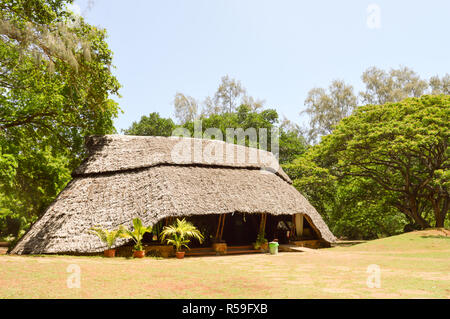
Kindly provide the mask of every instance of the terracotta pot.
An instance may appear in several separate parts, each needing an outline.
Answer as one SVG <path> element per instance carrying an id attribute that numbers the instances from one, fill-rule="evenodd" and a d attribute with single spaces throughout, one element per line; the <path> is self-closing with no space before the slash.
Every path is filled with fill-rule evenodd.
<path id="1" fill-rule="evenodd" d="M 115 257 L 115 249 L 108 249 L 104 251 L 104 256 L 107 257 Z"/>
<path id="2" fill-rule="evenodd" d="M 177 251 L 176 254 L 176 258 L 179 259 L 183 259 L 185 255 L 185 252 L 183 251 Z"/>
<path id="3" fill-rule="evenodd" d="M 213 243 L 212 246 L 213 250 L 219 255 L 222 255 L 227 253 L 227 244 L 225 243 Z"/>
<path id="4" fill-rule="evenodd" d="M 268 243 L 269 242 L 264 242 L 266 243 L 261 244 L 260 249 L 265 252 L 266 250 L 267 252 L 269 248 Z"/>
<path id="5" fill-rule="evenodd" d="M 145 251 L 134 251 L 133 253 L 133 257 L 136 258 L 141 258 L 145 257 Z"/>

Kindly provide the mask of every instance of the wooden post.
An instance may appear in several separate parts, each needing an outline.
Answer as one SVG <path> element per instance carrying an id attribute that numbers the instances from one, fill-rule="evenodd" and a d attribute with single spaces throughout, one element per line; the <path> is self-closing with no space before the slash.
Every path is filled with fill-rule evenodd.
<path id="1" fill-rule="evenodd" d="M 220 241 L 222 240 L 223 232 L 225 222 L 226 214 L 224 214 L 222 220 L 222 224 L 220 233 L 219 240 Z"/>
<path id="2" fill-rule="evenodd" d="M 260 223 L 259 232 L 260 233 L 264 232 L 265 234 L 265 230 L 267 215 L 266 213 L 262 213 L 261 215 L 261 219 Z"/>
<path id="3" fill-rule="evenodd" d="M 218 242 L 220 229 L 221 228 L 221 224 L 223 215 L 221 214 L 220 213 L 217 227 L 217 229 L 215 237 L 215 241 Z"/>
<path id="4" fill-rule="evenodd" d="M 303 214 L 295 214 L 295 224 L 297 236 L 301 237 L 302 235 L 303 237 L 303 218 L 304 220 Z"/>

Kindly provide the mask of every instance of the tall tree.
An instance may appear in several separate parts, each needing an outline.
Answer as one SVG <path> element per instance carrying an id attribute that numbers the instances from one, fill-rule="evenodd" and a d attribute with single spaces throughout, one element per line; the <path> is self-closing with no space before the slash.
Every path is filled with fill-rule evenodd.
<path id="1" fill-rule="evenodd" d="M 310 117 L 310 122 L 308 136 L 310 142 L 316 142 L 318 137 L 331 133 L 335 125 L 342 119 L 351 114 L 358 104 L 382 104 L 390 102 L 398 102 L 409 97 L 419 97 L 426 93 L 435 94 L 450 94 L 450 75 L 446 74 L 442 79 L 437 76 L 432 77 L 429 81 L 424 80 L 412 70 L 406 67 L 402 67 L 386 71 L 375 67 L 371 67 L 364 72 L 361 77 L 366 89 L 360 92 L 358 97 L 353 94 L 353 87 L 340 81 L 333 81 L 329 87 L 328 92 L 322 88 L 314 88 L 310 90 L 304 104 L 307 109 L 300 113 L 307 113 Z"/>
<path id="2" fill-rule="evenodd" d="M 252 96 L 244 95 L 242 98 L 241 104 L 249 106 L 251 109 L 251 110 L 255 111 L 263 109 L 265 104 L 265 100 L 254 98 Z"/>
<path id="3" fill-rule="evenodd" d="M 305 101 L 306 108 L 307 109 L 300 113 L 307 113 L 310 117 L 310 127 L 308 133 L 309 141 L 315 141 L 320 136 L 331 133 L 335 125 L 341 120 L 351 114 L 357 104 L 357 98 L 353 91 L 353 87 L 340 80 L 335 80 L 330 85 L 327 91 L 321 88 L 315 88 L 309 91 L 308 95 Z"/>
<path id="4" fill-rule="evenodd" d="M 118 105 L 110 97 L 118 94 L 119 84 L 111 72 L 112 53 L 108 48 L 106 41 L 106 32 L 88 24 L 80 16 L 76 16 L 66 10 L 66 5 L 72 2 L 63 0 L 5 0 L 0 2 L 0 193 L 0 209 L 16 216 L 24 216 L 35 219 L 70 179 L 70 173 L 83 159 L 83 145 L 85 135 L 102 134 L 114 132 L 113 121 L 119 110 Z"/>
<path id="5" fill-rule="evenodd" d="M 279 162 L 283 164 L 291 162 L 297 157 L 305 152 L 307 148 L 307 144 L 306 140 L 304 136 L 304 132 L 299 125 L 294 123 L 286 118 L 285 117 L 279 126 L 280 131 L 279 146 Z"/>
<path id="6" fill-rule="evenodd" d="M 238 107 L 236 112 L 231 113 L 215 114 L 200 117 L 203 133 L 210 128 L 218 128 L 221 132 L 223 139 L 226 139 L 227 128 L 231 128 L 236 129 L 240 128 L 245 131 L 248 129 L 255 129 L 257 134 L 265 129 L 267 133 L 265 144 L 266 150 L 271 151 L 272 139 L 272 129 L 277 127 L 280 129 L 279 140 L 279 163 L 286 163 L 304 153 L 306 149 L 306 143 L 298 127 L 294 124 L 285 122 L 281 125 L 278 125 L 278 114 L 275 109 L 254 110 L 247 105 L 243 104 Z M 189 122 L 184 125 L 193 135 L 194 131 L 194 122 Z M 254 147 L 263 147 L 259 139 Z M 245 144 L 251 146 L 247 137 L 246 137 Z M 238 142 L 236 138 L 234 142 Z"/>
<path id="7" fill-rule="evenodd" d="M 429 83 L 431 90 L 431 94 L 437 95 L 438 94 L 443 94 L 450 95 L 450 74 L 446 74 L 443 78 L 439 78 L 439 76 L 434 76 L 430 78 Z"/>
<path id="8" fill-rule="evenodd" d="M 355 114 L 342 120 L 332 134 L 323 138 L 323 157 L 335 157 L 337 161 L 334 167 L 335 173 L 341 176 L 351 176 L 369 179 L 386 191 L 394 194 L 391 204 L 424 229 L 430 225 L 426 213 L 433 212 L 436 227 L 443 227 L 447 215 L 450 197 L 450 177 L 449 173 L 450 163 L 448 146 L 450 135 L 450 97 L 445 95 L 437 96 L 425 96 L 418 98 L 409 98 L 397 103 L 388 103 L 381 105 L 369 105 L 358 108 Z"/>
<path id="9" fill-rule="evenodd" d="M 198 103 L 193 97 L 189 96 L 183 94 L 178 92 L 175 96 L 174 101 L 175 112 L 175 116 L 178 120 L 180 124 L 183 124 L 190 121 L 194 121 L 198 115 Z"/>
<path id="10" fill-rule="evenodd" d="M 326 145 L 320 143 L 310 147 L 304 154 L 282 167 L 293 181 L 293 186 L 303 193 L 322 216 L 334 234 L 338 237 L 343 237 L 351 239 L 373 239 L 402 233 L 408 221 L 397 209 L 390 204 L 392 193 L 386 191 L 369 179 L 350 176 L 342 178 L 333 172 L 337 164 L 337 158 L 323 151 Z"/>
<path id="11" fill-rule="evenodd" d="M 214 95 L 215 96 L 207 96 L 202 103 L 204 105 L 200 113 L 199 111 L 197 99 L 182 93 L 176 93 L 174 102 L 175 110 L 175 115 L 180 124 L 195 120 L 199 115 L 206 117 L 216 114 L 232 113 L 237 111 L 238 106 L 243 105 L 247 105 L 253 111 L 264 109 L 265 100 L 258 99 L 248 95 L 246 89 L 242 86 L 241 82 L 226 75 L 221 78 L 221 82 Z"/>
<path id="12" fill-rule="evenodd" d="M 162 118 L 158 113 L 154 112 L 149 114 L 149 116 L 142 116 L 139 122 L 133 122 L 129 129 L 123 130 L 126 135 L 149 136 L 171 136 L 173 131 L 176 127 L 172 119 L 168 118 Z"/>
<path id="13" fill-rule="evenodd" d="M 409 97 L 419 97 L 425 93 L 428 88 L 428 84 L 427 81 L 423 80 L 412 70 L 406 67 L 401 67 L 398 69 L 392 69 L 388 72 L 375 67 L 371 67 L 364 72 L 362 76 L 362 80 L 366 87 L 365 91 L 360 93 L 363 104 L 383 104 L 389 102 L 397 102 Z"/>
<path id="14" fill-rule="evenodd" d="M 227 75 L 222 77 L 220 86 L 218 88 L 214 96 L 214 105 L 219 106 L 222 112 L 227 112 L 231 113 L 235 111 L 239 104 L 240 99 L 246 95 L 246 90 L 242 86 L 240 81 L 233 79 Z"/>

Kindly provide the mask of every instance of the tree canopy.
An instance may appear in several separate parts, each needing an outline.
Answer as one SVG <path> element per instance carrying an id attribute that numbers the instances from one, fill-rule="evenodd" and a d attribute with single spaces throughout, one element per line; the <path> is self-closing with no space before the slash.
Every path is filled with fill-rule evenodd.
<path id="1" fill-rule="evenodd" d="M 85 23 L 82 17 L 74 15 L 66 9 L 66 5 L 73 1 L 53 0 L 5 0 L 0 3 L 0 200 L 1 218 L 34 220 L 53 199 L 70 179 L 70 173 L 80 162 L 84 155 L 84 137 L 88 135 L 114 133 L 113 118 L 117 116 L 119 109 L 117 103 L 112 100 L 111 96 L 117 95 L 120 85 L 111 72 L 112 64 L 112 54 L 106 42 L 106 31 Z"/>
<path id="2" fill-rule="evenodd" d="M 139 122 L 133 122 L 130 128 L 123 130 L 126 135 L 149 136 L 171 136 L 173 131 L 176 127 L 172 119 L 168 118 L 162 118 L 158 113 L 154 112 L 146 116 L 142 116 Z"/>
<path id="3" fill-rule="evenodd" d="M 203 138 L 219 138 L 216 136 L 207 136 L 208 129 L 217 128 L 221 133 L 221 137 L 226 141 L 227 131 L 228 128 L 235 129 L 241 129 L 245 132 L 248 129 L 254 129 L 258 132 L 261 129 L 267 129 L 267 138 L 266 142 L 267 150 L 271 151 L 272 128 L 279 128 L 279 159 L 280 163 L 285 163 L 290 161 L 302 154 L 306 149 L 306 142 L 299 127 L 293 124 L 288 121 L 278 124 L 278 114 L 274 109 L 256 110 L 252 110 L 248 105 L 242 105 L 238 107 L 236 112 L 219 114 L 213 114 L 209 116 L 204 115 L 200 116 Z M 158 113 L 152 113 L 148 116 L 143 116 L 139 122 L 134 122 L 124 133 L 130 135 L 157 136 L 171 136 L 174 129 L 180 127 L 188 129 L 191 135 L 194 136 L 194 131 L 195 121 L 189 121 L 181 125 L 175 125 L 170 118 L 161 118 Z M 249 141 L 246 136 L 245 144 L 249 146 Z M 260 147 L 259 141 L 253 146 Z M 233 142 L 237 143 L 237 137 L 234 137 Z"/>
<path id="4" fill-rule="evenodd" d="M 449 194 L 449 173 L 450 97 L 446 95 L 429 96 L 425 95 L 420 98 L 409 98 L 396 103 L 388 103 L 381 105 L 368 105 L 357 108 L 354 114 L 342 120 L 330 135 L 323 137 L 322 141 L 301 157 L 285 167 L 288 174 L 294 178 L 294 185 L 309 196 L 320 210 L 337 224 L 346 219 L 343 215 L 352 212 L 348 217 L 354 219 L 369 216 L 371 222 L 378 220 L 383 223 L 377 216 L 392 220 L 397 212 L 401 212 L 410 223 L 422 228 L 433 226 L 443 227 L 448 210 Z M 344 201 L 349 200 L 350 206 L 358 208 L 348 208 Z"/>
<path id="5" fill-rule="evenodd" d="M 357 94 L 354 93 L 353 86 L 346 84 L 341 80 L 333 80 L 327 90 L 320 88 L 314 88 L 309 91 L 307 97 L 304 102 L 305 108 L 301 113 L 305 113 L 309 115 L 310 123 L 307 132 L 308 141 L 314 143 L 319 142 L 319 137 L 326 135 L 331 133 L 336 125 L 344 118 L 350 115 L 356 109 L 358 105 L 375 104 L 384 104 L 390 102 L 398 102 L 409 97 L 419 97 L 427 93 L 435 95 L 442 94 L 449 94 L 450 90 L 450 75 L 448 74 L 441 78 L 437 75 L 430 78 L 428 81 L 423 79 L 415 72 L 407 67 L 401 67 L 387 71 L 375 67 L 371 67 L 364 71 L 361 77 L 365 89 Z"/>
<path id="6" fill-rule="evenodd" d="M 174 98 L 176 124 L 154 112 L 142 117 L 123 132 L 130 135 L 171 136 L 175 128 L 185 128 L 193 134 L 196 121 L 201 119 L 203 138 L 214 138 L 209 129 L 216 128 L 225 139 L 228 129 L 267 131 L 267 140 L 258 139 L 256 146 L 244 135 L 246 145 L 259 147 L 265 144 L 270 152 L 275 129 L 279 129 L 279 160 L 297 188 L 306 195 L 338 236 L 353 238 L 373 238 L 398 233 L 406 227 L 423 228 L 431 226 L 442 227 L 448 222 L 449 190 L 449 150 L 450 74 L 423 79 L 411 69 L 404 67 L 387 71 L 372 67 L 362 74 L 363 90 L 355 94 L 353 86 L 335 79 L 327 89 L 313 87 L 305 101 L 306 110 L 311 122 L 307 132 L 287 119 L 280 121 L 277 110 L 264 107 L 265 102 L 248 95 L 241 82 L 228 76 L 223 76 L 215 93 L 199 103 L 196 98 L 177 92 Z M 84 158 L 84 138 L 90 135 L 115 133 L 113 121 L 120 110 L 113 98 L 118 95 L 120 84 L 112 72 L 112 53 L 106 42 L 106 30 L 90 25 L 66 8 L 73 0 L 2 0 L 0 5 L 0 238 L 10 234 L 19 237 L 30 224 L 38 218 L 71 178 L 71 173 Z M 233 142 L 237 143 L 238 136 L 233 136 Z"/>
<path id="7" fill-rule="evenodd" d="M 190 121 L 193 121 L 201 116 L 206 117 L 217 114 L 232 113 L 236 112 L 240 105 L 246 105 L 253 110 L 258 110 L 263 108 L 265 101 L 248 95 L 247 91 L 240 81 L 226 75 L 221 78 L 221 81 L 213 97 L 207 96 L 201 104 L 197 99 L 179 92 L 176 93 L 174 99 L 175 117 L 178 121 L 179 124 L 184 124 Z"/>

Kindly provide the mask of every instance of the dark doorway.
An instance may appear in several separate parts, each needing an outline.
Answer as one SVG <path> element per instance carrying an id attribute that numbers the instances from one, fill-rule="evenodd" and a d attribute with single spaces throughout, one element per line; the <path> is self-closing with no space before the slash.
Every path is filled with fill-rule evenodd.
<path id="1" fill-rule="evenodd" d="M 226 242 L 228 246 L 232 246 L 249 245 L 255 242 L 257 236 L 260 219 L 260 214 L 249 214 L 235 213 L 233 214 L 227 214 L 226 217 L 224 226 L 223 237 L 222 239 Z"/>
<path id="2" fill-rule="evenodd" d="M 289 242 L 288 234 L 291 235 L 294 225 L 292 221 L 292 215 L 268 215 L 266 225 L 266 229 L 267 239 L 270 241 L 277 239 L 280 244 L 285 244 Z"/>

